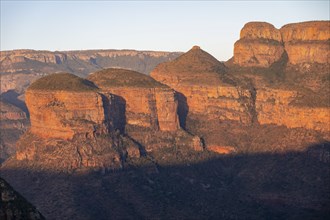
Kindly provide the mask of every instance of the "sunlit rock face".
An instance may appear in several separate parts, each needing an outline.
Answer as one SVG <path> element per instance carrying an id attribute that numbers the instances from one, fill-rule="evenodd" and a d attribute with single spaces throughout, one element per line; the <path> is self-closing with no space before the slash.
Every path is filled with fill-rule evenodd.
<path id="1" fill-rule="evenodd" d="M 245 107 L 250 108 L 249 98 L 253 95 L 248 88 L 239 87 L 234 79 L 226 73 L 226 67 L 212 56 L 196 46 L 175 60 L 170 62 L 160 64 L 151 72 L 151 76 L 155 79 L 173 88 L 178 92 L 179 110 L 181 125 L 184 126 L 184 119 L 190 115 L 199 115 L 202 120 L 236 120 L 245 123 L 250 123 L 252 119 L 250 110 L 246 111 Z"/>
<path id="2" fill-rule="evenodd" d="M 112 122 L 109 128 L 115 130 L 119 129 L 122 132 L 127 134 L 136 141 L 140 143 L 148 152 L 158 150 L 175 146 L 188 148 L 192 150 L 202 150 L 203 148 L 199 137 L 190 135 L 185 131 L 180 128 L 178 113 L 178 101 L 174 90 L 150 77 L 137 72 L 121 69 L 106 69 L 92 74 L 87 78 L 93 82 L 101 89 L 101 93 L 106 97 L 106 101 L 111 105 L 114 103 L 115 108 L 110 107 L 105 111 L 111 113 L 108 116 Z"/>
<path id="3" fill-rule="evenodd" d="M 72 139 L 74 135 L 79 133 L 92 134 L 102 127 L 105 120 L 102 98 L 100 94 L 97 91 L 97 87 L 80 78 L 70 74 L 53 74 L 38 80 L 29 87 L 26 93 L 26 103 L 30 112 L 31 128 L 31 132 L 46 138 L 55 138 Z"/>
<path id="4" fill-rule="evenodd" d="M 110 99 L 113 99 L 112 103 L 117 101 L 116 105 L 118 106 L 122 105 L 116 116 L 109 116 L 115 119 L 118 118 L 123 118 L 127 130 L 142 129 L 140 130 L 167 131 L 175 131 L 179 129 L 179 123 L 177 113 L 177 101 L 174 95 L 174 91 L 167 86 L 162 84 L 147 76 L 140 73 L 128 70 L 118 69 L 107 69 L 91 74 L 88 78 L 102 89 L 102 93 L 107 94 Z M 122 124 L 118 124 L 117 127 L 122 127 Z M 111 109 L 108 113 L 112 114 Z"/>
<path id="5" fill-rule="evenodd" d="M 312 21 L 311 22 L 307 22 L 288 24 L 282 27 L 280 30 L 286 51 L 288 55 L 289 63 L 293 64 L 310 63 L 330 63 L 330 21 Z"/>
<path id="6" fill-rule="evenodd" d="M 269 67 L 276 62 L 287 58 L 288 64 L 317 63 L 324 64 L 329 62 L 330 40 L 329 21 L 313 21 L 309 22 L 303 22 L 284 25 L 281 29 L 277 29 L 271 24 L 263 22 L 249 22 L 241 29 L 240 39 L 234 44 L 234 63 L 246 67 Z"/>
<path id="7" fill-rule="evenodd" d="M 240 39 L 235 43 L 234 48 L 234 63 L 242 66 L 251 67 L 268 67 L 281 58 L 284 51 L 284 48 L 282 43 L 282 39 L 280 31 L 270 24 L 265 22 L 250 22 L 245 24 L 240 34 Z"/>

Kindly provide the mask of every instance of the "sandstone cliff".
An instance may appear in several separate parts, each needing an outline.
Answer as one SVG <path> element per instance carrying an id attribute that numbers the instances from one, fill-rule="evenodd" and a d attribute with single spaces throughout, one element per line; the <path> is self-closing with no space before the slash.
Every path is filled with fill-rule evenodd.
<path id="1" fill-rule="evenodd" d="M 93 50 L 71 51 L 57 51 L 53 52 L 49 51 L 21 50 L 13 50 L 11 51 L 1 51 L 0 62 L 1 70 L 0 74 L 7 73 L 52 73 L 62 71 L 73 73 L 81 76 L 85 76 L 89 73 L 103 68 L 114 67 L 119 67 L 136 70 L 141 72 L 147 74 L 159 63 L 174 59 L 182 53 L 170 52 L 146 51 L 124 50 Z"/>
<path id="2" fill-rule="evenodd" d="M 315 21 L 311 22 L 305 22 L 285 25 L 281 29 L 277 29 L 271 24 L 263 22 L 250 22 L 245 25 L 241 31 L 240 38 L 235 44 L 234 49 L 234 63 L 247 67 L 269 67 L 282 58 L 288 57 L 288 63 L 293 65 L 305 63 L 329 63 L 330 40 L 329 21 Z"/>
<path id="3" fill-rule="evenodd" d="M 308 63 L 330 63 L 330 21 L 313 21 L 311 22 L 306 22 L 290 24 L 283 26 L 280 30 L 285 49 L 288 55 L 289 63 L 293 64 Z"/>
<path id="4" fill-rule="evenodd" d="M 220 62 L 206 52 L 195 46 L 185 54 L 170 62 L 158 65 L 151 74 L 153 78 L 173 88 L 178 92 L 179 108 L 181 125 L 184 126 L 187 115 L 199 115 L 202 120 L 224 119 L 240 121 L 244 123 L 250 123 L 253 117 L 248 109 L 246 112 L 244 108 L 249 108 L 252 103 L 245 102 L 250 99 L 253 92 L 246 88 L 234 77 L 226 74 L 226 67 Z"/>
<path id="5" fill-rule="evenodd" d="M 181 145 L 179 142 L 175 141 L 178 136 L 184 137 L 188 140 L 184 144 L 190 143 L 194 149 L 202 150 L 199 142 L 194 141 L 193 137 L 181 130 L 177 113 L 178 103 L 174 91 L 167 86 L 156 81 L 150 77 L 137 72 L 121 69 L 106 69 L 92 74 L 87 78 L 101 88 L 101 93 L 107 97 L 109 103 L 115 103 L 116 107 L 114 108 L 109 107 L 108 111 L 108 117 L 112 122 L 113 129 L 118 129 L 126 133 L 145 147 L 147 151 L 160 149 L 166 146 L 170 146 L 174 143 Z"/>
<path id="6" fill-rule="evenodd" d="M 19 161 L 26 161 L 33 164 L 33 166 L 42 167 L 46 169 L 63 171 L 72 170 L 83 167 L 121 167 L 122 157 L 129 148 L 135 148 L 138 152 L 138 147 L 128 139 L 123 137 L 119 134 L 109 133 L 105 113 L 103 102 L 103 96 L 98 93 L 98 88 L 91 82 L 68 73 L 59 73 L 47 76 L 40 79 L 33 83 L 28 89 L 26 93 L 26 101 L 30 114 L 31 128 L 22 137 L 17 144 L 16 159 Z M 124 147 L 122 142 L 126 142 Z"/>
<path id="7" fill-rule="evenodd" d="M 16 149 L 15 145 L 20 136 L 24 133 L 29 126 L 29 122 L 25 112 L 13 105 L 3 100 L 0 100 L 0 109 L 1 107 L 0 116 L 0 163 L 15 153 Z"/>
<path id="8" fill-rule="evenodd" d="M 268 67 L 272 64 L 277 61 L 281 58 L 284 51 L 281 35 L 280 31 L 270 24 L 265 22 L 250 22 L 245 25 L 241 31 L 240 38 L 234 45 L 234 63 L 244 66 Z"/>

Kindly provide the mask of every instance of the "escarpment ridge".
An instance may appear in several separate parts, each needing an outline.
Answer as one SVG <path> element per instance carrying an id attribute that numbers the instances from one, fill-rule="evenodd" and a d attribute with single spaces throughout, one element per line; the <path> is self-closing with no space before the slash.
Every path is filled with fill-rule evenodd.
<path id="1" fill-rule="evenodd" d="M 286 54 L 288 58 L 288 63 L 292 64 L 311 63 L 320 63 L 322 64 L 329 63 L 330 40 L 329 21 L 310 21 L 312 22 L 307 22 L 288 24 L 279 29 L 277 29 L 271 24 L 264 22 L 250 22 L 245 25 L 241 31 L 240 38 L 235 44 L 234 49 L 234 63 L 235 63 L 241 66 L 258 67 L 269 67 L 273 64 L 281 59 Z"/>

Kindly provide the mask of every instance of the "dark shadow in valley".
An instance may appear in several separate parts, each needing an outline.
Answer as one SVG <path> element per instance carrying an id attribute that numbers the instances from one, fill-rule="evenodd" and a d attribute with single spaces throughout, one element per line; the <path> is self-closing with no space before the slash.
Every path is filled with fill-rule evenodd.
<path id="1" fill-rule="evenodd" d="M 20 169 L 11 169 L 2 168 L 1 175 L 18 191 L 37 207 L 47 219 L 195 219 L 326 219 L 330 214 L 330 142 L 324 142 L 310 147 L 303 152 L 215 155 L 207 152 L 201 153 L 188 152 L 178 159 L 179 165 L 160 165 L 158 170 L 153 169 L 153 164 L 145 162 L 141 165 L 130 164 L 122 170 L 110 171 L 76 172 L 72 174 L 54 173 Z M 207 160 L 200 160 L 206 154 L 210 155 Z"/>
<path id="2" fill-rule="evenodd" d="M 180 126 L 184 129 L 186 128 L 186 120 L 189 110 L 188 104 L 187 103 L 187 99 L 184 94 L 181 93 L 176 91 L 175 96 L 176 94 L 176 98 L 178 101 L 178 113 Z"/>
<path id="3" fill-rule="evenodd" d="M 108 123 L 109 129 L 110 131 L 114 131 L 118 130 L 121 133 L 125 133 L 126 119 L 126 102 L 124 98 L 120 96 L 112 94 L 103 95 L 102 93 L 102 98 L 103 102 L 105 118 Z"/>
<path id="4" fill-rule="evenodd" d="M 15 106 L 19 108 L 26 113 L 26 114 L 29 119 L 29 112 L 27 107 L 24 101 L 23 101 L 17 98 L 20 94 L 19 95 L 16 91 L 12 90 L 8 90 L 8 91 L 3 93 L 0 95 L 0 99 L 4 100 L 6 102 Z"/>

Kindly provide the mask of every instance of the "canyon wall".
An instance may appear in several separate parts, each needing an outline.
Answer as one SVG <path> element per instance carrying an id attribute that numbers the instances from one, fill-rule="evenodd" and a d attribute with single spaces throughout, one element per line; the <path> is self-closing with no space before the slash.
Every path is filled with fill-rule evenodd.
<path id="1" fill-rule="evenodd" d="M 256 110 L 258 114 L 258 122 L 261 124 L 270 124 L 283 125 L 289 128 L 296 128 L 301 127 L 313 130 L 324 132 L 330 132 L 330 114 L 329 107 L 317 107 L 299 106 L 295 106 L 292 102 L 298 97 L 297 91 L 293 91 L 273 89 L 267 89 L 260 89 L 257 91 L 256 106 Z"/>
<path id="2" fill-rule="evenodd" d="M 101 95 L 95 92 L 83 92 L 61 91 L 46 91 L 28 90 L 26 93 L 26 103 L 30 112 L 31 132 L 47 138 L 57 138 L 72 139 L 76 133 L 86 133 L 93 134 L 96 130 L 98 126 L 101 126 L 105 119 L 104 114 L 102 99 Z"/>
<path id="3" fill-rule="evenodd" d="M 287 55 L 289 63 L 294 65 L 304 63 L 329 63 L 330 40 L 329 21 L 314 21 L 310 22 L 306 22 L 290 24 L 284 26 L 280 29 L 276 29 L 273 25 L 263 22 L 250 22 L 245 25 L 241 31 L 240 38 L 234 45 L 234 63 L 247 67 L 269 67 L 276 62 Z"/>

